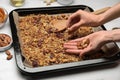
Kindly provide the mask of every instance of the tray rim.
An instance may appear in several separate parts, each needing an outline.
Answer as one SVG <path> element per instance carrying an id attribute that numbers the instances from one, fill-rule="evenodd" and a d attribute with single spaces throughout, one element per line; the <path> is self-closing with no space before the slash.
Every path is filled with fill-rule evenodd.
<path id="1" fill-rule="evenodd" d="M 22 58 L 20 51 L 20 49 L 18 45 L 19 45 L 19 40 L 18 42 L 14 41 L 17 39 L 18 41 L 18 37 L 13 37 L 17 35 L 13 33 L 18 31 L 13 31 L 13 27 L 15 27 L 16 29 L 14 22 L 11 21 L 15 21 L 13 19 L 12 12 L 14 11 L 18 11 L 16 12 L 24 11 L 22 12 L 29 10 L 27 11 L 32 10 L 30 11 L 35 10 L 39 10 L 43 9 L 44 10 L 56 9 L 63 8 L 61 9 L 65 8 L 69 8 L 67 7 L 71 8 L 82 7 L 80 6 L 84 7 L 88 7 L 92 11 L 94 10 L 88 6 L 84 5 L 74 5 L 72 6 L 67 6 L 53 7 L 47 7 L 37 8 L 39 7 L 35 8 L 21 8 L 12 10 L 9 15 L 10 24 L 12 33 L 13 41 L 14 52 L 17 66 L 20 70 L 21 71 L 28 74 L 34 74 L 44 72 L 45 72 L 60 71 L 66 69 L 64 70 L 68 69 L 77 68 L 77 67 L 82 68 L 92 66 L 95 66 L 100 65 L 112 63 L 118 61 L 120 59 L 120 55 L 117 55 L 117 58 L 110 60 L 106 60 L 105 62 L 95 63 L 94 64 L 94 65 L 93 64 L 81 65 L 83 66 L 79 65 L 81 62 L 77 62 L 67 63 L 54 65 L 46 66 L 43 67 L 47 68 L 47 69 L 48 70 L 41 70 L 42 67 L 37 67 L 33 69 L 33 68 L 26 67 L 23 65 Z M 48 69 L 50 67 L 51 66 L 56 67 L 60 66 L 58 67 L 63 66 L 65 66 L 69 64 L 70 65 L 71 65 L 75 64 L 76 63 L 76 64 L 77 65 L 67 67 L 55 68 L 57 69 L 54 68 Z M 104 29 L 106 28 L 104 26 L 100 26 Z M 99 59 L 99 60 L 101 60 L 103 59 Z M 98 59 L 94 59 L 97 60 L 98 60 Z M 16 45 L 18 46 L 15 46 Z"/>

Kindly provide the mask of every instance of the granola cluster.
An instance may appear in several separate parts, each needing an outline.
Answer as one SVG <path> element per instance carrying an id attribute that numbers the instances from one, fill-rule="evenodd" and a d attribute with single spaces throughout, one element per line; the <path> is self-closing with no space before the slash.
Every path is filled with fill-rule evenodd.
<path id="1" fill-rule="evenodd" d="M 86 48 L 89 44 L 90 43 L 89 39 L 85 39 L 79 42 L 77 42 L 77 47 L 78 49 L 82 49 Z"/>
<path id="2" fill-rule="evenodd" d="M 54 32 L 55 29 L 52 26 L 51 21 L 54 20 L 67 20 L 70 15 L 71 14 L 59 14 L 55 15 L 49 14 L 32 14 L 25 16 L 21 16 L 19 20 L 18 33 L 20 44 L 22 52 L 22 54 L 25 59 L 26 63 L 33 66 L 34 67 L 40 66 L 44 66 L 56 64 L 66 63 L 71 62 L 80 61 L 82 60 L 79 56 L 70 54 L 68 54 L 64 51 L 63 44 L 68 41 L 72 39 L 85 36 L 93 32 L 91 27 L 80 27 L 77 31 L 72 34 L 74 35 L 69 35 L 67 31 L 66 30 L 61 32 Z"/>

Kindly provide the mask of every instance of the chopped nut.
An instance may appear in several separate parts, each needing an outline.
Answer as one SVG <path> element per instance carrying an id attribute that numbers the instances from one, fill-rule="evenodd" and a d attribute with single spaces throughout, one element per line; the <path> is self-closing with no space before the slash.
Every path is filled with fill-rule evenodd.
<path id="1" fill-rule="evenodd" d="M 7 58 L 7 60 L 11 60 L 13 56 L 12 55 L 8 55 Z"/>
<path id="2" fill-rule="evenodd" d="M 9 50 L 8 50 L 6 51 L 5 52 L 7 56 L 7 60 L 8 60 L 12 59 L 13 55 L 12 56 Z"/>
<path id="3" fill-rule="evenodd" d="M 8 55 L 11 55 L 10 51 L 8 50 L 4 52 Z"/>

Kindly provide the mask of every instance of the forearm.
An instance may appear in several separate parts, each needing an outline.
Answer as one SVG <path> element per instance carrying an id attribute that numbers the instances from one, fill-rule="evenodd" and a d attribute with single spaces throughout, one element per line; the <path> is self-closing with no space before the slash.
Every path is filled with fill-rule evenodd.
<path id="1" fill-rule="evenodd" d="M 99 15 L 99 24 L 101 25 L 114 19 L 120 17 L 120 3 L 118 4 L 117 4 L 104 13 Z"/>
<path id="2" fill-rule="evenodd" d="M 117 30 L 112 30 L 106 31 L 105 38 L 104 40 L 107 42 L 116 41 L 114 42 L 120 41 L 120 29 L 115 29 Z"/>

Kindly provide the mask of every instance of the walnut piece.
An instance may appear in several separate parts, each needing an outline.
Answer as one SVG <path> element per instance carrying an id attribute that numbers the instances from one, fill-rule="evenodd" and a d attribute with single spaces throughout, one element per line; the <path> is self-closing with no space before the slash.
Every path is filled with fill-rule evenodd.
<path id="1" fill-rule="evenodd" d="M 87 47 L 89 45 L 90 41 L 89 39 L 85 39 L 83 40 L 78 42 L 77 45 L 78 49 L 83 49 Z"/>

